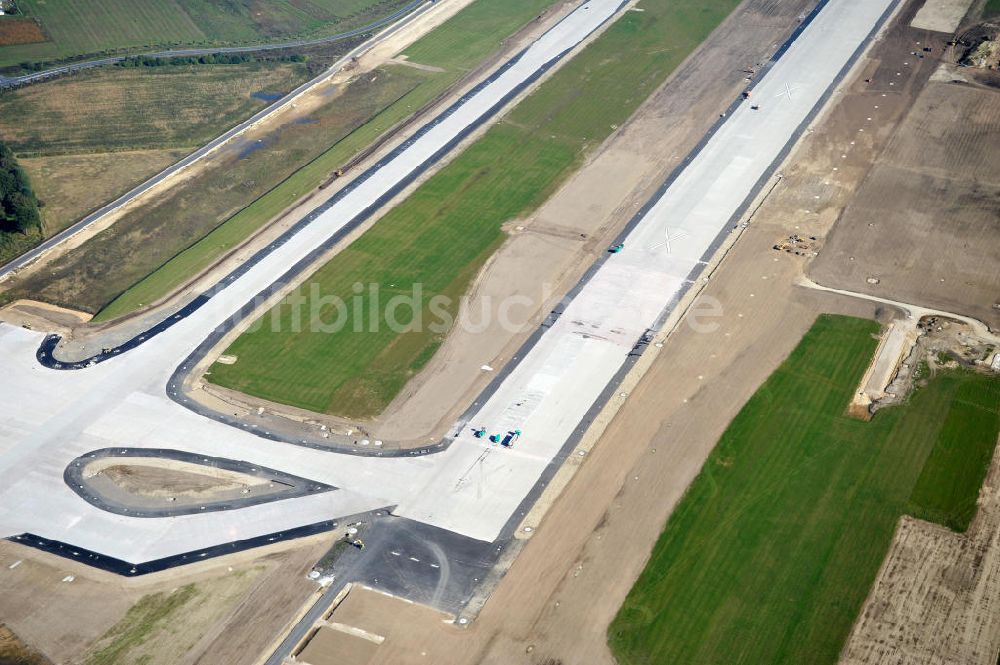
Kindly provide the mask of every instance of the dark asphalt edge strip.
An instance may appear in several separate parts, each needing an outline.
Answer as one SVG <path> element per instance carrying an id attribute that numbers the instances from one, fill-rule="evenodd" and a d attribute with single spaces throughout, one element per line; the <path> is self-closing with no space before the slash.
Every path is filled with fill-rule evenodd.
<path id="1" fill-rule="evenodd" d="M 49 539 L 27 532 L 6 538 L 6 540 L 24 545 L 90 566 L 102 570 L 126 577 L 134 577 L 162 571 L 176 567 L 240 552 L 263 546 L 331 531 L 339 526 L 339 520 L 328 520 L 242 540 L 235 541 L 141 563 L 133 563 L 59 541 Z"/>
<path id="2" fill-rule="evenodd" d="M 337 487 L 246 461 L 203 455 L 172 449 L 148 448 L 103 448 L 86 453 L 73 460 L 66 468 L 63 475 L 64 482 L 80 497 L 98 509 L 122 516 L 140 518 L 161 518 L 232 510 L 338 490 Z M 90 490 L 88 480 L 82 474 L 87 464 L 100 459 L 124 459 L 150 457 L 178 461 L 205 467 L 222 469 L 289 485 L 289 488 L 269 494 L 214 502 L 207 501 L 202 505 L 181 506 L 170 508 L 139 510 L 105 499 L 97 490 Z"/>

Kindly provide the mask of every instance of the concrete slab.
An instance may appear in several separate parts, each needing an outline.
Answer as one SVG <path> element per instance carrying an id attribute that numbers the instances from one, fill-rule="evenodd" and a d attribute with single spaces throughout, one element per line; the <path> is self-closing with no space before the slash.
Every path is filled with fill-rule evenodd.
<path id="1" fill-rule="evenodd" d="M 927 0 L 924 4 L 916 13 L 910 24 L 912 27 L 953 34 L 972 4 L 972 0 Z"/>

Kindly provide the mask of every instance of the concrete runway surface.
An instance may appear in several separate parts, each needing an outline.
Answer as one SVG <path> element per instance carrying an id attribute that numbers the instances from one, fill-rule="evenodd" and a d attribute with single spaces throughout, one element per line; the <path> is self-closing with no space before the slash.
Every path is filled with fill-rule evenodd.
<path id="1" fill-rule="evenodd" d="M 514 90 L 621 10 L 620 0 L 591 0 L 566 18 L 496 76 L 348 192 L 242 272 L 231 277 L 200 306 L 134 348 L 73 371 L 57 371 L 41 365 L 36 357 L 43 335 L 0 324 L 0 349 L 5 375 L 0 387 L 0 537 L 28 534 L 67 545 L 59 552 L 72 557 L 73 547 L 134 564 L 166 559 L 237 542 L 297 533 L 340 517 L 390 508 L 399 520 L 478 542 L 483 551 L 498 551 L 559 461 L 569 452 L 589 412 L 607 395 L 648 329 L 655 328 L 692 283 L 740 214 L 890 10 L 896 0 L 828 0 L 814 13 L 755 85 L 751 102 L 737 103 L 623 234 L 624 252 L 606 256 L 578 286 L 567 306 L 517 354 L 518 360 L 452 431 L 451 444 L 432 454 L 392 458 L 348 455 L 270 440 L 198 414 L 167 394 L 169 381 L 211 333 L 227 323 L 251 299 L 415 171 L 440 157 L 440 151 Z M 249 462 L 335 487 L 332 491 L 222 511 L 162 518 L 135 518 L 106 512 L 80 498 L 63 480 L 64 470 L 77 457 L 102 448 L 158 448 Z M 486 426 L 491 433 L 519 429 L 524 433 L 511 449 L 472 436 L 471 426 Z"/>

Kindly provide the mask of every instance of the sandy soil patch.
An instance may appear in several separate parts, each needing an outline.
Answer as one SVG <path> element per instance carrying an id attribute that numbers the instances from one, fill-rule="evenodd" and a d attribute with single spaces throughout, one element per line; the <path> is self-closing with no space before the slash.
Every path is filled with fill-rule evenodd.
<path id="1" fill-rule="evenodd" d="M 952 33 L 956 30 L 972 4 L 973 0 L 927 0 L 916 14 L 910 24 L 913 28 L 932 30 L 947 33 Z"/>
<path id="2" fill-rule="evenodd" d="M 311 601 L 317 585 L 305 577 L 315 562 L 330 546 L 330 536 L 324 535 L 286 543 L 129 580 L 10 542 L 0 540 L 0 623 L 6 624 L 24 643 L 55 662 L 84 662 L 84 655 L 144 597 L 159 593 L 166 594 L 193 583 L 200 599 L 196 611 L 185 612 L 147 636 L 163 646 L 150 662 L 176 665 L 254 662 L 281 630 L 286 629 L 304 603 Z"/>
<path id="3" fill-rule="evenodd" d="M 363 665 L 369 662 L 380 645 L 376 642 L 327 626 L 322 626 L 310 640 L 306 648 L 295 657 L 298 661 L 312 665 Z"/>
<path id="4" fill-rule="evenodd" d="M 163 460 L 155 458 L 128 458 L 128 462 L 123 462 L 123 458 L 104 458 L 87 465 L 84 470 L 84 477 L 90 479 L 100 475 L 125 492 L 145 496 L 181 495 L 188 496 L 204 496 L 268 484 L 266 479 L 230 471 L 170 460 Z"/>
<path id="5" fill-rule="evenodd" d="M 0 309 L 0 319 L 13 325 L 19 325 L 30 329 L 67 334 L 75 327 L 88 322 L 92 317 L 88 314 L 39 301 L 23 299 L 15 301 Z"/>

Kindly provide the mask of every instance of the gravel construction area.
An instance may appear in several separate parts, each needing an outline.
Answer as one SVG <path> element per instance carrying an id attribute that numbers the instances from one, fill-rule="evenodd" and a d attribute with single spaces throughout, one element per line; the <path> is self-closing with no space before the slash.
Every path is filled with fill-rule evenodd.
<path id="1" fill-rule="evenodd" d="M 868 293 L 972 316 L 995 328 L 1000 324 L 1000 218 L 1000 152 L 995 148 L 1000 140 L 1000 90 L 969 83 L 930 81 L 914 103 L 907 116 L 868 175 L 852 203 L 845 209 L 810 272 L 811 278 L 823 285 Z M 883 70 L 872 84 L 883 88 L 886 78 L 895 79 L 893 72 Z M 875 104 L 881 97 L 870 95 Z"/>

